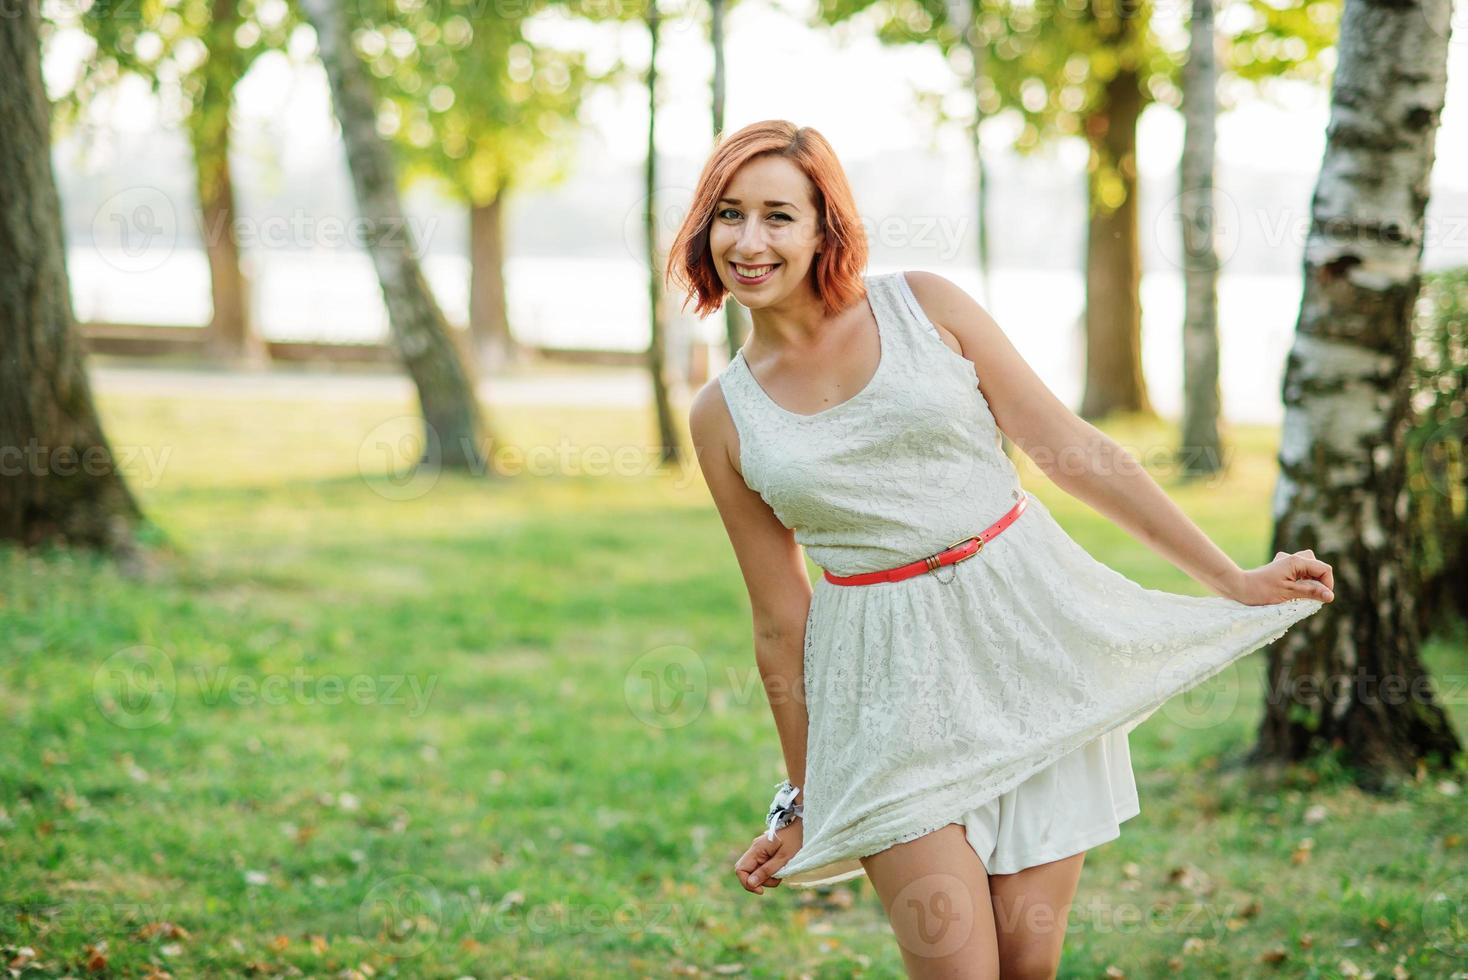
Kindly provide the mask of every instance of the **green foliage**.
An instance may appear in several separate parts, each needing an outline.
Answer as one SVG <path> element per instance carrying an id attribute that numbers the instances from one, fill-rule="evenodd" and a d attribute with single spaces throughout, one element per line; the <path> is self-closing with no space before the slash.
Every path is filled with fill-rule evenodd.
<path id="1" fill-rule="evenodd" d="M 96 44 L 94 54 L 83 61 L 79 75 L 57 96 L 55 108 L 59 128 L 79 123 L 87 107 L 125 75 L 140 77 L 161 97 L 166 112 L 190 129 L 196 148 L 209 146 L 211 136 L 227 125 L 233 89 L 256 58 L 268 50 L 285 51 L 290 35 L 303 21 L 285 0 L 92 0 L 87 5 L 50 7 L 43 29 L 47 38 L 61 27 L 79 28 Z"/>
<path id="2" fill-rule="evenodd" d="M 888 44 L 934 44 L 964 76 L 972 75 L 971 47 L 982 53 L 982 69 L 973 106 L 958 112 L 937 96 L 921 92 L 918 101 L 933 113 L 935 125 L 950 123 L 972 124 L 974 110 L 983 118 L 1011 110 L 1022 122 L 1013 148 L 1028 154 L 1062 137 L 1086 135 L 1090 118 L 1105 111 L 1104 85 L 1123 69 L 1137 72 L 1142 101 L 1180 106 L 1181 71 L 1188 45 L 1186 6 L 1171 5 L 1160 18 L 1153 0 L 1060 2 L 1024 0 L 821 0 L 816 18 L 829 25 L 858 18 L 875 22 L 878 38 Z M 1222 39 L 1221 75 L 1259 83 L 1284 76 L 1326 82 L 1325 54 L 1334 41 L 1339 18 L 1340 0 L 1319 0 L 1303 5 L 1277 5 L 1267 0 L 1231 0 L 1216 13 L 1215 26 Z M 1092 160 L 1103 188 L 1114 161 Z M 973 21 L 965 40 L 957 17 Z M 1225 100 L 1230 85 L 1219 86 Z"/>
<path id="3" fill-rule="evenodd" d="M 574 16 L 572 9 L 557 4 L 513 5 L 507 9 L 477 0 L 444 0 L 434 3 L 382 0 L 355 8 L 354 44 L 377 82 L 382 103 L 378 130 L 394 140 L 407 177 L 424 176 L 438 180 L 454 197 L 474 205 L 491 203 L 511 185 L 526 187 L 554 183 L 566 177 L 573 162 L 571 152 L 579 130 L 578 109 L 589 86 L 619 78 L 620 64 L 599 72 L 589 70 L 584 52 L 532 43 L 530 14 L 543 18 L 539 33 L 548 36 Z"/>

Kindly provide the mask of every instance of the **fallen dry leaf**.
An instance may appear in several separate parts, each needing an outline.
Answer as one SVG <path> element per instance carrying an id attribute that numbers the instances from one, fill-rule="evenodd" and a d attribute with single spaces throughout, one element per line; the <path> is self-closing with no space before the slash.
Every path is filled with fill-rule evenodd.
<path id="1" fill-rule="evenodd" d="M 90 944 L 85 947 L 84 956 L 87 969 L 93 972 L 102 972 L 107 968 L 108 960 L 106 954 L 107 945 L 104 940 L 95 944 Z"/>
<path id="2" fill-rule="evenodd" d="M 1282 946 L 1274 946 L 1263 952 L 1260 956 L 1260 961 L 1269 964 L 1277 964 L 1285 960 L 1288 956 L 1288 951 Z"/>

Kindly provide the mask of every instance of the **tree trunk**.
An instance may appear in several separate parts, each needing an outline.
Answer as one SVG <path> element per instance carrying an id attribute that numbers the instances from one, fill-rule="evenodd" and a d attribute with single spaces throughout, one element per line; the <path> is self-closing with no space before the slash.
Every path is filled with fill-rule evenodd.
<path id="1" fill-rule="evenodd" d="M 1185 317 L 1183 328 L 1184 380 L 1182 425 L 1178 461 L 1184 477 L 1202 477 L 1222 470 L 1223 449 L 1219 428 L 1221 408 L 1217 288 L 1219 264 L 1216 248 L 1214 188 L 1216 96 L 1217 76 L 1213 0 L 1192 0 L 1189 56 L 1183 70 L 1185 133 L 1181 163 L 1178 205 L 1184 267 Z"/>
<path id="2" fill-rule="evenodd" d="M 714 61 L 712 85 L 712 123 L 716 139 L 723 134 L 726 96 L 726 74 L 724 44 L 724 24 L 725 0 L 710 0 L 710 38 Z M 743 343 L 748 334 L 749 324 L 743 307 L 731 293 L 726 295 L 723 307 L 728 352 L 731 358 Z"/>
<path id="3" fill-rule="evenodd" d="M 1285 408 L 1273 509 L 1276 522 L 1271 551 L 1310 549 L 1334 566 L 1336 603 L 1272 645 L 1269 657 L 1269 697 L 1252 758 L 1282 763 L 1338 747 L 1364 787 L 1385 788 L 1430 762 L 1446 764 L 1462 747 L 1432 694 L 1419 655 L 1420 639 L 1406 545 L 1405 428 L 1409 422 L 1413 307 L 1417 295 L 1435 137 L 1445 97 L 1450 0 L 1418 0 L 1391 5 L 1345 0 L 1325 152 L 1314 193 L 1304 260 L 1304 294 L 1283 383 Z"/>
<path id="4" fill-rule="evenodd" d="M 422 463 L 494 475 L 484 464 L 481 446 L 481 421 L 470 362 L 451 335 L 449 327 L 422 274 L 409 227 L 402 209 L 391 150 L 378 134 L 371 85 L 351 45 L 348 22 L 339 0 L 303 0 L 303 9 L 316 31 L 319 51 L 330 82 L 336 114 L 341 127 L 358 207 L 364 222 L 366 244 L 376 270 L 387 310 L 393 342 L 417 389 L 426 427 Z"/>
<path id="5" fill-rule="evenodd" d="M 1123 67 L 1106 83 L 1103 104 L 1085 120 L 1086 135 L 1091 148 L 1091 164 L 1087 181 L 1089 209 L 1086 267 L 1085 333 L 1086 337 L 1086 376 L 1080 416 L 1092 421 L 1116 410 L 1153 414 L 1146 390 L 1141 358 L 1140 263 L 1137 195 L 1136 128 L 1142 104 L 1137 71 Z"/>
<path id="6" fill-rule="evenodd" d="M 504 271 L 506 259 L 503 230 L 504 201 L 509 187 L 502 184 L 490 202 L 470 206 L 470 249 L 471 271 L 469 306 L 470 330 L 480 369 L 486 373 L 496 372 L 519 358 L 522 353 L 510 330 Z"/>
<path id="7" fill-rule="evenodd" d="M 9 67 L 0 74 L 0 204 L 0 476 L 0 538 L 31 547 L 58 545 L 94 548 L 131 562 L 141 557 L 134 535 L 142 515 L 120 471 L 95 411 L 80 338 L 75 329 L 65 257 L 60 203 L 51 162 L 50 111 L 40 73 L 39 12 L 35 0 L 24 0 L 0 19 L 0 60 Z"/>
<path id="8" fill-rule="evenodd" d="M 651 44 L 647 81 L 649 108 L 647 152 L 645 172 L 645 202 L 644 221 L 650 309 L 650 342 L 648 352 L 648 365 L 651 377 L 657 421 L 661 463 L 675 464 L 682 458 L 670 406 L 666 379 L 665 348 L 665 318 L 663 308 L 660 269 L 662 265 L 658 258 L 656 212 L 657 160 L 655 139 L 657 106 L 657 56 L 661 20 L 656 0 L 647 0 L 647 20 Z"/>
<path id="9" fill-rule="evenodd" d="M 236 234 L 236 206 L 229 160 L 231 132 L 229 113 L 235 88 L 245 69 L 233 37 L 241 21 L 235 0 L 214 0 L 208 35 L 208 59 L 202 70 L 202 87 L 189 123 L 195 166 L 196 191 L 201 211 L 201 229 L 210 271 L 212 307 L 208 341 L 209 354 L 238 366 L 260 367 L 268 362 L 268 349 L 251 326 L 249 287 L 241 266 L 241 253 Z"/>
<path id="10" fill-rule="evenodd" d="M 981 0 L 945 0 L 946 16 L 955 35 L 955 44 L 970 54 L 970 66 L 966 80 L 973 102 L 973 118 L 968 128 L 974 164 L 974 214 L 976 221 L 976 256 L 985 303 L 993 303 L 989 241 L 987 221 L 988 192 L 981 140 L 981 124 L 984 118 L 982 103 L 983 82 L 985 70 L 986 39 L 979 35 L 978 20 Z"/>

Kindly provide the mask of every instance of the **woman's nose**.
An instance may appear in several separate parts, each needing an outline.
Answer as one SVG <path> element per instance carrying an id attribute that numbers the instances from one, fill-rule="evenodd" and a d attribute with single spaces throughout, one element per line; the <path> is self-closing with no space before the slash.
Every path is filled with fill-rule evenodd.
<path id="1" fill-rule="evenodd" d="M 741 227 L 738 242 L 740 253 L 746 257 L 753 257 L 758 255 L 763 245 L 762 230 L 758 221 L 754 220 L 748 220 Z"/>

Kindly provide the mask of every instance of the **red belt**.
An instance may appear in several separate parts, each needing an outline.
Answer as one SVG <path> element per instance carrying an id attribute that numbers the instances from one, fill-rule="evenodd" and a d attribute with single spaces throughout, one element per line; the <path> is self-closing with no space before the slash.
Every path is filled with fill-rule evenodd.
<path id="1" fill-rule="evenodd" d="M 897 567 L 845 576 L 835 576 L 828 570 L 824 570 L 824 576 L 827 581 L 840 585 L 857 585 L 893 582 L 935 570 L 939 567 L 958 563 L 979 553 L 986 542 L 991 540 L 1014 521 L 1025 509 L 1029 497 L 1024 496 L 1004 515 L 977 535 L 963 539 L 934 554 Z"/>

